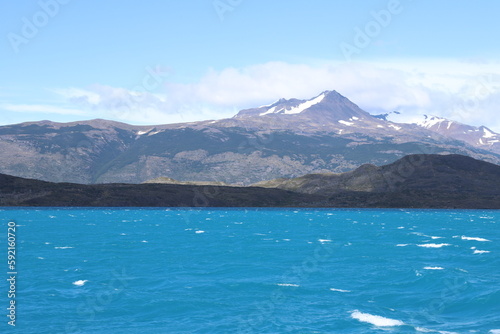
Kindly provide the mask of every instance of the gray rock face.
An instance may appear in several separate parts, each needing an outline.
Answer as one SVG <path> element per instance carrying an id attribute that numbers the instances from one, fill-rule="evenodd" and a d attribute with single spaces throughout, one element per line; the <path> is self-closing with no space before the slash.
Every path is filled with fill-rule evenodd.
<path id="1" fill-rule="evenodd" d="M 0 127 L 0 173 L 55 182 L 100 183 L 140 183 L 160 177 L 166 177 L 181 181 L 197 181 L 245 185 L 281 177 L 290 178 L 312 173 L 339 173 L 349 171 L 363 164 L 381 165 L 391 163 L 408 154 L 461 154 L 500 164 L 500 155 L 487 146 L 478 147 L 453 137 L 416 125 L 395 123 L 372 116 L 335 91 L 323 93 L 309 100 L 280 100 L 271 105 L 242 111 L 232 118 L 219 120 L 165 125 L 138 126 L 103 120 L 95 120 L 69 123 L 35 122 Z"/>

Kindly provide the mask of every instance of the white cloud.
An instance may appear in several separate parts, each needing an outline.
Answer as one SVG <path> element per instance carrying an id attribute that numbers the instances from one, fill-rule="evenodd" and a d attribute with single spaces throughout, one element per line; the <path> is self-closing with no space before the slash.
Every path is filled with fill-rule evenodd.
<path id="1" fill-rule="evenodd" d="M 56 106 L 52 105 L 28 104 L 0 104 L 0 109 L 14 112 L 27 113 L 57 114 L 60 115 L 85 115 L 84 111 L 77 109 L 61 107 Z"/>
<path id="2" fill-rule="evenodd" d="M 497 107 L 500 101 L 500 63 L 488 63 L 462 62 L 451 60 L 398 60 L 381 62 L 325 63 L 313 66 L 309 65 L 273 62 L 241 68 L 228 68 L 220 71 L 210 70 L 197 82 L 189 84 L 166 83 L 155 92 L 129 90 L 122 88 L 97 85 L 84 89 L 73 88 L 56 91 L 78 108 L 83 108 L 102 117 L 137 123 L 168 123 L 230 117 L 242 109 L 271 103 L 280 98 L 310 98 L 325 90 L 336 90 L 366 110 L 373 113 L 399 110 L 409 120 L 420 114 L 432 114 L 475 125 L 485 124 L 500 132 L 500 120 L 497 116 Z"/>

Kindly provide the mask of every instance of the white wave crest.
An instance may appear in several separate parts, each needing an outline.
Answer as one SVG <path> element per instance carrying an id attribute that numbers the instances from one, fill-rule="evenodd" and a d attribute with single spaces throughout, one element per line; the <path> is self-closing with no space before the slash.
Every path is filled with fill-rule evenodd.
<path id="1" fill-rule="evenodd" d="M 88 280 L 78 280 L 72 283 L 72 284 L 77 286 L 81 286 L 85 285 L 86 282 L 88 282 Z"/>
<path id="2" fill-rule="evenodd" d="M 476 250 L 478 249 L 474 250 L 473 254 L 479 254 L 490 253 L 490 251 L 480 250 Z"/>
<path id="3" fill-rule="evenodd" d="M 433 267 L 427 266 L 422 269 L 429 270 L 444 270 L 444 268 L 442 267 Z"/>
<path id="4" fill-rule="evenodd" d="M 485 242 L 490 242 L 490 240 L 483 238 L 477 237 L 473 237 L 461 236 L 461 239 L 464 240 L 476 241 Z"/>
<path id="5" fill-rule="evenodd" d="M 373 315 L 366 313 L 358 312 L 360 311 L 356 310 L 351 313 L 351 317 L 354 319 L 361 321 L 359 322 L 364 322 L 372 324 L 379 327 L 385 327 L 400 326 L 404 325 L 404 322 L 398 320 L 387 318 L 381 316 Z"/>
<path id="6" fill-rule="evenodd" d="M 350 290 L 346 290 L 340 289 L 330 288 L 331 291 L 346 293 L 351 292 Z"/>
<path id="7" fill-rule="evenodd" d="M 444 246 L 451 246 L 450 244 L 444 243 L 439 244 L 431 243 L 429 244 L 418 244 L 417 246 L 421 247 L 430 248 L 440 248 Z"/>
<path id="8" fill-rule="evenodd" d="M 455 332 L 443 331 L 437 331 L 421 327 L 415 327 L 415 329 L 419 332 L 430 333 L 434 333 L 436 332 L 442 334 L 459 334 Z"/>
<path id="9" fill-rule="evenodd" d="M 299 285 L 297 284 L 283 283 L 279 283 L 276 285 L 280 286 L 293 287 L 299 287 Z"/>

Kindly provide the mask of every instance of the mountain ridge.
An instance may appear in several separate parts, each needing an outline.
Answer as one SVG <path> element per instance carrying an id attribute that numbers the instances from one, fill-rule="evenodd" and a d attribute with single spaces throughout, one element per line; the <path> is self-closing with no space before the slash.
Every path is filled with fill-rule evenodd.
<path id="1" fill-rule="evenodd" d="M 357 180 L 350 185 L 360 186 L 373 175 L 374 171 L 387 172 L 378 184 L 386 186 L 375 188 L 338 187 L 340 183 L 325 182 L 324 175 L 303 176 L 306 182 L 292 190 L 275 187 L 270 188 L 253 186 L 244 187 L 212 185 L 174 184 L 105 184 L 91 185 L 68 183 L 56 183 L 22 178 L 0 174 L 0 206 L 54 206 L 77 207 L 341 207 L 364 208 L 458 208 L 481 209 L 500 209 L 500 166 L 463 156 L 455 155 L 442 156 L 436 155 L 409 155 L 391 164 L 379 167 L 371 165 L 363 165 L 350 173 Z M 326 175 L 331 179 L 333 175 Z"/>
<path id="2" fill-rule="evenodd" d="M 424 119 L 418 122 L 417 125 L 430 130 L 458 140 L 460 140 L 477 147 L 486 148 L 496 153 L 500 153 L 500 135 L 483 125 L 478 127 L 465 124 L 441 117 L 424 115 Z"/>
<path id="3" fill-rule="evenodd" d="M 383 193 L 388 192 L 420 189 L 424 187 L 441 187 L 444 192 L 469 192 L 473 191 L 488 194 L 498 194 L 500 187 L 500 166 L 461 155 L 410 155 L 388 165 L 380 166 L 365 164 L 352 171 L 337 174 L 329 173 L 308 174 L 297 178 L 271 180 L 257 183 L 252 186 L 275 188 L 310 194 L 332 194 L 349 191 Z"/>
<path id="4" fill-rule="evenodd" d="M 184 182 L 217 182 L 245 185 L 282 177 L 295 177 L 310 173 L 329 172 L 345 172 L 365 163 L 381 165 L 393 162 L 405 155 L 418 153 L 461 154 L 500 164 L 500 154 L 490 150 L 488 146 L 478 146 L 418 125 L 397 123 L 378 118 L 364 111 L 347 98 L 334 91 L 326 91 L 308 100 L 282 99 L 270 105 L 244 110 L 232 118 L 196 122 L 138 126 L 100 119 L 79 122 L 61 123 L 46 121 L 0 126 L 0 173 L 57 182 L 98 183 L 140 183 L 160 177 L 166 177 Z"/>

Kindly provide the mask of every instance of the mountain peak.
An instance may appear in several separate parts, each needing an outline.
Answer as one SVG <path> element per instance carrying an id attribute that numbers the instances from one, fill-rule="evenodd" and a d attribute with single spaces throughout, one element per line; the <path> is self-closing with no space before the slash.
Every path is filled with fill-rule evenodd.
<path id="1" fill-rule="evenodd" d="M 240 111 L 234 118 L 265 117 L 279 117 L 293 115 L 304 115 L 311 116 L 315 115 L 321 118 L 329 118 L 329 121 L 335 121 L 349 119 L 353 117 L 360 118 L 365 117 L 369 115 L 348 99 L 334 90 L 330 91 L 327 90 L 308 100 L 292 99 L 286 99 L 282 98 L 272 104 Z"/>
<path id="2" fill-rule="evenodd" d="M 265 111 L 259 114 L 259 116 L 262 116 L 270 114 L 284 114 L 288 115 L 295 114 L 299 114 L 306 110 L 314 105 L 319 103 L 325 98 L 326 94 L 323 93 L 309 100 L 303 100 L 291 99 L 289 100 L 281 99 L 276 103 L 272 105 Z"/>
<path id="3" fill-rule="evenodd" d="M 322 94 L 329 97 L 336 97 L 345 98 L 344 96 L 339 93 L 335 90 L 327 90 L 323 91 L 320 95 Z"/>
<path id="4" fill-rule="evenodd" d="M 449 122 L 444 125 L 448 128 L 454 123 L 454 122 L 445 118 L 437 116 L 429 115 L 423 115 L 424 119 L 423 119 L 415 123 L 420 126 L 428 129 L 436 127 L 441 127 L 443 124 L 443 122 Z"/>
<path id="5" fill-rule="evenodd" d="M 464 124 L 441 117 L 437 116 L 433 116 L 423 115 L 425 118 L 415 123 L 416 125 L 448 137 L 463 141 L 474 146 L 482 148 L 486 148 L 494 152 L 500 152 L 500 134 L 496 133 L 485 126 L 480 126 L 478 127 Z"/>

